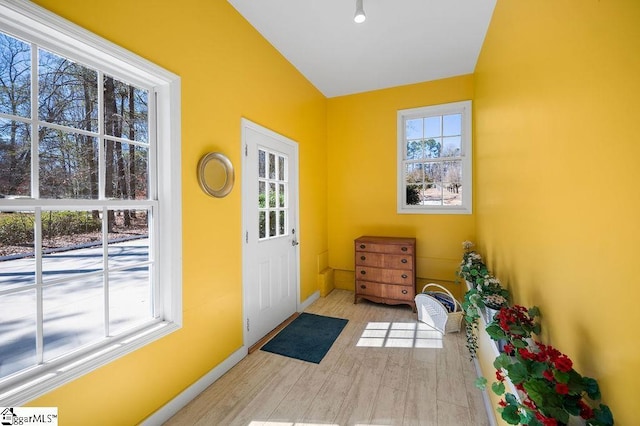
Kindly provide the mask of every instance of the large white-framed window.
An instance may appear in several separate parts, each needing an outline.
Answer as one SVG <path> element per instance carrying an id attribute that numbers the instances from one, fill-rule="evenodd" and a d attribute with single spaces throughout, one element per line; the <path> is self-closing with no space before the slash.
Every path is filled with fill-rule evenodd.
<path id="1" fill-rule="evenodd" d="M 0 3 L 0 406 L 20 405 L 52 389 L 178 329 L 182 322 L 180 135 L 180 81 L 179 77 L 29 2 Z"/>
<path id="2" fill-rule="evenodd" d="M 470 214 L 472 210 L 472 193 L 471 100 L 402 110 L 397 113 L 398 142 L 397 147 L 397 212 L 408 214 Z"/>

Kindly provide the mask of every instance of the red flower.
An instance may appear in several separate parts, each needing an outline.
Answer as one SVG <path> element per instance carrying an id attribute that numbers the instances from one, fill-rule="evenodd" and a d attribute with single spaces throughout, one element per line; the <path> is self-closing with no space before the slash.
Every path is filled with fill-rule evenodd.
<path id="1" fill-rule="evenodd" d="M 525 348 L 521 348 L 517 350 L 519 351 L 518 352 L 523 359 L 535 360 L 537 355 L 530 351 Z"/>
<path id="2" fill-rule="evenodd" d="M 496 370 L 496 378 L 498 381 L 502 382 L 506 379 L 505 378 L 502 374 L 500 370 Z"/>
<path id="3" fill-rule="evenodd" d="M 553 382 L 554 378 L 553 374 L 551 370 L 545 370 L 543 373 L 543 377 L 548 380 Z"/>
<path id="4" fill-rule="evenodd" d="M 508 354 L 511 354 L 514 350 L 515 349 L 513 345 L 510 343 L 508 343 L 504 345 L 504 352 Z"/>
<path id="5" fill-rule="evenodd" d="M 555 389 L 558 394 L 565 395 L 569 393 L 569 389 L 567 385 L 563 383 L 557 383 L 555 387 Z"/>
<path id="6" fill-rule="evenodd" d="M 572 362 L 566 355 L 562 355 L 553 360 L 554 366 L 559 370 L 563 372 L 568 372 L 572 370 Z"/>
<path id="7" fill-rule="evenodd" d="M 578 403 L 580 408 L 580 417 L 584 419 L 590 419 L 594 417 L 594 413 L 591 407 L 590 407 L 582 400 L 581 399 Z"/>
<path id="8" fill-rule="evenodd" d="M 505 400 L 500 400 L 498 404 L 502 407 L 506 407 L 508 405 Z"/>
<path id="9" fill-rule="evenodd" d="M 550 418 L 545 418 L 543 421 L 543 425 L 546 426 L 558 426 L 556 419 Z"/>

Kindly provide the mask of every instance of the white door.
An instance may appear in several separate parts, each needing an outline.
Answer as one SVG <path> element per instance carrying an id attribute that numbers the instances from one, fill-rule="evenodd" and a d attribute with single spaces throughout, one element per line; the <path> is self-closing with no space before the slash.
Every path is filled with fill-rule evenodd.
<path id="1" fill-rule="evenodd" d="M 243 118 L 242 123 L 243 159 L 242 176 L 243 208 L 243 291 L 245 323 L 245 346 L 250 347 L 296 312 L 299 298 L 298 273 L 299 256 L 297 218 L 298 214 L 297 187 L 298 146 L 295 142 Z"/>

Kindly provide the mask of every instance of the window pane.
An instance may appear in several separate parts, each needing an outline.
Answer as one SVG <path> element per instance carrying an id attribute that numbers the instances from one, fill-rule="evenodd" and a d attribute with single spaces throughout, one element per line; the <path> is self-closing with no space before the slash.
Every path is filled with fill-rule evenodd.
<path id="1" fill-rule="evenodd" d="M 278 180 L 282 181 L 286 180 L 285 171 L 285 158 L 279 155 L 278 160 Z"/>
<path id="2" fill-rule="evenodd" d="M 39 67 L 38 71 L 39 85 L 39 118 L 45 122 L 68 126 L 94 132 L 98 131 L 97 78 L 97 72 L 47 51 L 39 49 Z"/>
<path id="3" fill-rule="evenodd" d="M 276 228 L 277 224 L 276 213 L 275 211 L 270 211 L 269 214 L 269 237 L 273 237 L 276 236 Z"/>
<path id="4" fill-rule="evenodd" d="M 262 239 L 266 237 L 266 212 L 264 211 L 260 211 L 259 214 L 259 238 Z"/>
<path id="5" fill-rule="evenodd" d="M 410 119 L 406 120 L 405 135 L 405 139 L 423 139 L 423 119 Z"/>
<path id="6" fill-rule="evenodd" d="M 285 201 L 286 197 L 285 186 L 284 184 L 279 184 L 279 202 L 278 207 L 283 208 L 285 207 Z"/>
<path id="7" fill-rule="evenodd" d="M 417 205 L 421 204 L 422 198 L 422 192 L 423 184 L 406 184 L 406 194 L 405 203 L 408 205 Z"/>
<path id="8" fill-rule="evenodd" d="M 47 361 L 88 344 L 101 340 L 104 336 L 104 292 L 102 275 L 80 277 L 52 286 L 43 288 L 43 308 L 44 360 Z"/>
<path id="9" fill-rule="evenodd" d="M 286 218 L 285 211 L 279 211 L 279 235 L 286 235 Z"/>
<path id="10" fill-rule="evenodd" d="M 36 364 L 36 295 L 34 289 L 11 294 L 0 295 L 0 361 L 0 379 Z"/>
<path id="11" fill-rule="evenodd" d="M 259 191 L 258 204 L 259 208 L 266 208 L 266 184 L 263 180 L 258 183 L 259 187 Z"/>
<path id="12" fill-rule="evenodd" d="M 142 265 L 135 268 L 109 273 L 109 307 L 110 335 L 115 335 L 148 320 L 152 319 L 153 315 L 152 307 L 150 273 L 148 265 Z"/>
<path id="13" fill-rule="evenodd" d="M 258 166 L 258 175 L 261 179 L 266 177 L 266 155 L 265 151 L 259 149 L 258 153 L 259 157 Z"/>
<path id="14" fill-rule="evenodd" d="M 145 262 L 149 261 L 149 243 L 148 214 L 147 210 L 119 210 L 117 211 L 109 210 L 108 217 L 113 219 L 113 224 L 109 233 L 108 251 L 109 263 L 109 268 L 119 268 L 133 264 Z"/>
<path id="15" fill-rule="evenodd" d="M 69 133 L 54 129 L 40 128 L 41 138 L 39 146 L 40 172 L 40 181 L 39 185 L 41 198 L 98 199 L 98 148 L 96 138 L 89 137 L 81 134 Z"/>
<path id="16" fill-rule="evenodd" d="M 276 177 L 275 172 L 276 168 L 275 159 L 275 154 L 271 153 L 269 153 L 268 158 L 269 158 L 268 165 L 269 175 L 269 179 L 275 179 Z"/>
<path id="17" fill-rule="evenodd" d="M 420 159 L 424 158 L 424 140 L 412 140 L 407 142 L 407 151 L 406 158 L 410 160 L 413 159 Z"/>
<path id="18" fill-rule="evenodd" d="M 431 138 L 425 141 L 425 158 L 437 158 L 441 156 L 442 148 L 442 138 Z"/>
<path id="19" fill-rule="evenodd" d="M 106 178 L 105 197 L 111 199 L 148 199 L 148 147 L 111 141 L 106 141 L 105 157 L 106 159 Z"/>
<path id="20" fill-rule="evenodd" d="M 42 244 L 43 254 L 42 265 L 44 282 L 67 277 L 72 278 L 84 273 L 97 272 L 103 270 L 102 235 L 102 221 L 98 211 L 62 211 L 42 210 Z"/>
<path id="21" fill-rule="evenodd" d="M 462 201 L 462 166 L 460 161 L 454 161 L 450 162 L 445 162 L 442 164 L 443 176 L 443 203 L 446 205 L 461 205 Z"/>
<path id="22" fill-rule="evenodd" d="M 433 137 L 437 137 L 441 136 L 441 116 L 435 116 L 433 117 L 426 117 L 424 120 L 424 137 L 427 138 Z"/>
<path id="23" fill-rule="evenodd" d="M 31 99 L 31 88 L 30 84 L 31 74 L 31 50 L 29 44 L 23 42 L 0 32 L 0 80 L 0 112 L 22 117 L 30 117 Z"/>
<path id="24" fill-rule="evenodd" d="M 276 184 L 274 183 L 269 183 L 269 207 L 271 208 L 275 208 L 276 206 Z"/>
<path id="25" fill-rule="evenodd" d="M 107 135 L 119 137 L 135 141 L 144 142 L 148 142 L 148 92 L 117 80 L 108 76 L 104 76 L 104 110 L 105 132 Z"/>
<path id="26" fill-rule="evenodd" d="M 30 186 L 31 164 L 31 142 L 29 126 L 25 123 L 0 119 L 0 194 L 7 196 L 30 196 L 31 190 Z"/>
<path id="27" fill-rule="evenodd" d="M 438 163 L 425 163 L 424 167 L 425 173 L 424 200 L 424 205 L 442 205 L 442 176 L 441 165 Z"/>
<path id="28" fill-rule="evenodd" d="M 0 288 L 4 290 L 23 285 L 33 285 L 35 281 L 34 235 L 34 217 L 33 213 L 20 212 L 0 212 Z"/>
<path id="29" fill-rule="evenodd" d="M 443 116 L 443 136 L 457 136 L 461 135 L 462 118 L 462 114 L 454 114 L 448 115 Z"/>
<path id="30" fill-rule="evenodd" d="M 447 137 L 443 138 L 443 144 L 442 157 L 461 157 L 461 138 L 459 135 L 454 137 Z"/>

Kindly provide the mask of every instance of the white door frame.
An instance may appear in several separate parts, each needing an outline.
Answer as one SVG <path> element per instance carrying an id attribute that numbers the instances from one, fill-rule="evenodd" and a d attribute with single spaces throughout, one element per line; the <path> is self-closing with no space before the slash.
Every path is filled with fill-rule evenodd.
<path id="1" fill-rule="evenodd" d="M 248 211 L 250 206 L 254 205 L 257 200 L 249 200 L 247 191 L 248 179 L 246 169 L 252 166 L 247 164 L 247 156 L 246 129 L 250 129 L 256 132 L 264 134 L 293 148 L 294 153 L 290 163 L 290 191 L 294 191 L 296 195 L 292 208 L 295 216 L 294 223 L 288 224 L 295 229 L 297 241 L 300 242 L 301 238 L 299 214 L 299 155 L 297 142 L 249 120 L 243 117 L 241 121 L 241 160 L 242 216 L 242 270 L 243 312 L 242 316 L 243 346 L 247 346 L 247 295 L 250 290 L 246 277 L 248 276 L 247 270 L 254 265 L 248 265 L 247 252 L 247 232 L 249 220 L 256 220 L 253 216 L 249 217 Z M 296 312 L 300 312 L 300 245 L 297 245 L 295 253 L 296 271 Z"/>

